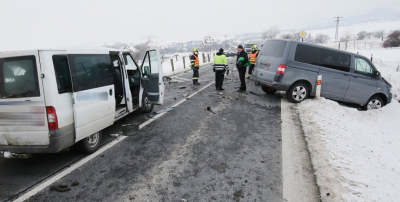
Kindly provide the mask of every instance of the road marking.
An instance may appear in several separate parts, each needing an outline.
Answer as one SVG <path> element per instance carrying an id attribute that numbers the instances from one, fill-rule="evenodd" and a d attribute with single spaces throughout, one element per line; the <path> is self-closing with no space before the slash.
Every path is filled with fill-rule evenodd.
<path id="1" fill-rule="evenodd" d="M 139 124 L 139 129 L 140 129 L 146 126 L 152 122 L 165 114 L 167 113 L 163 113 L 155 115 L 152 119 L 150 119 L 140 125 Z M 186 98 L 190 98 L 192 97 L 198 93 L 202 91 L 213 84 L 214 83 L 216 82 L 214 81 L 211 82 L 199 90 L 195 92 Z M 169 107 L 176 107 L 186 101 L 188 100 L 185 98 L 182 99 L 176 103 Z M 167 108 L 169 108 L 168 106 Z"/>
<path id="2" fill-rule="evenodd" d="M 94 153 L 80 160 L 76 163 L 47 180 L 32 189 L 15 200 L 13 201 L 16 202 L 20 202 L 24 201 L 28 199 L 39 192 L 63 177 L 70 173 L 91 160 L 118 143 L 127 138 L 127 136 L 123 136 L 107 144 Z M 158 114 L 151 119 L 147 120 L 147 121 L 139 125 L 139 129 L 140 129 L 146 126 L 155 120 L 167 113 L 161 113 L 163 114 Z M 213 81 L 208 84 L 199 90 L 195 92 L 186 98 L 189 98 L 190 98 L 202 91 L 216 82 L 214 81 Z M 187 100 L 188 99 L 185 98 L 169 107 L 175 107 L 181 104 Z"/>

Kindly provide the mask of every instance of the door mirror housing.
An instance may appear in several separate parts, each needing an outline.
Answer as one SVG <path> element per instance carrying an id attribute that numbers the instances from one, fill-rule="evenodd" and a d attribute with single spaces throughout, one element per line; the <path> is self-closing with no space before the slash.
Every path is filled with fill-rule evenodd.
<path id="1" fill-rule="evenodd" d="M 144 75 L 148 75 L 146 76 L 150 75 L 150 68 L 147 66 L 145 66 L 144 69 Z"/>
<path id="2" fill-rule="evenodd" d="M 381 77 L 381 73 L 379 71 L 375 71 L 374 74 L 375 79 L 376 78 L 380 78 Z"/>

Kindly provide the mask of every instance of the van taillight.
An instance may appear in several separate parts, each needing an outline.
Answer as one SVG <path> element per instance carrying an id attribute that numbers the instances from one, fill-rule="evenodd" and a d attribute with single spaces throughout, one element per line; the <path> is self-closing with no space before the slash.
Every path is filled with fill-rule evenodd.
<path id="1" fill-rule="evenodd" d="M 279 65 L 276 73 L 280 74 L 284 74 L 285 73 L 286 65 L 284 64 L 280 64 L 282 65 Z"/>
<path id="2" fill-rule="evenodd" d="M 58 128 L 58 122 L 56 112 L 54 107 L 50 106 L 48 106 L 47 108 L 46 106 L 47 116 L 48 120 L 49 130 L 57 130 Z"/>

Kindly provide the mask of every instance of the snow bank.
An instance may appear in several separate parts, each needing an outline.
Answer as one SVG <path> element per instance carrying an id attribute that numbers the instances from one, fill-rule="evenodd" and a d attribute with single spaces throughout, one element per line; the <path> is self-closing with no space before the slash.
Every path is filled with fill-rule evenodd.
<path id="1" fill-rule="evenodd" d="M 322 98 L 319 100 L 307 100 L 298 105 L 298 109 L 304 130 L 321 195 L 322 201 L 400 201 L 400 133 L 398 128 L 400 112 L 400 104 L 395 101 L 379 110 L 363 111 L 358 111 L 357 109 L 341 106 L 336 102 Z"/>

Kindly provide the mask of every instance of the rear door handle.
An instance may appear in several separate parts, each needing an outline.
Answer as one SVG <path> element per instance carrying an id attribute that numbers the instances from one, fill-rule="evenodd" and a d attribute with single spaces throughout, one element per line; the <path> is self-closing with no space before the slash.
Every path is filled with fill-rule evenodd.
<path id="1" fill-rule="evenodd" d="M 109 90 L 109 95 L 112 96 L 112 89 Z"/>
<path id="2" fill-rule="evenodd" d="M 358 76 L 353 75 L 354 78 L 358 78 Z"/>
<path id="3" fill-rule="evenodd" d="M 343 73 L 343 75 L 348 76 L 349 76 L 349 74 Z"/>

